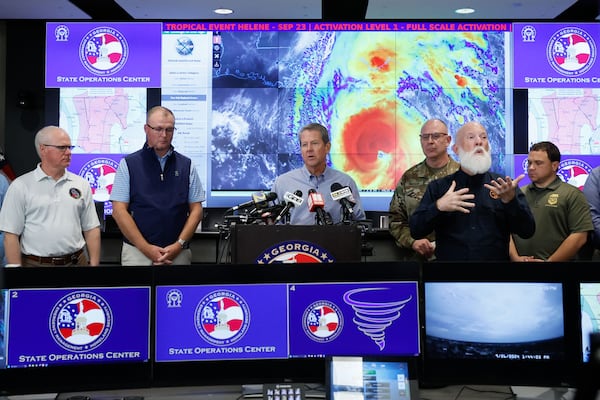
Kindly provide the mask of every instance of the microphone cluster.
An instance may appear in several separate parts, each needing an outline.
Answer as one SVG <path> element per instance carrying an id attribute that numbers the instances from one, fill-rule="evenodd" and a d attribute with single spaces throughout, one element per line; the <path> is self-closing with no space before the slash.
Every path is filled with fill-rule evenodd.
<path id="1" fill-rule="evenodd" d="M 240 204 L 230 208 L 226 211 L 225 220 L 229 220 L 230 224 L 234 220 L 239 223 L 246 224 L 264 223 L 268 224 L 272 224 L 277 215 L 281 212 L 283 205 L 277 204 L 270 204 L 277 199 L 277 194 L 272 192 L 258 192 L 253 194 L 251 200 Z"/>
<path id="2" fill-rule="evenodd" d="M 227 210 L 225 219 L 236 219 L 238 223 L 251 224 L 268 224 L 268 225 L 286 222 L 293 208 L 301 206 L 304 202 L 302 190 L 297 190 L 294 192 L 285 192 L 282 200 L 277 204 L 272 204 L 278 197 L 276 193 L 272 192 L 257 192 L 252 195 L 252 199 L 248 201 L 235 206 Z M 342 186 L 340 183 L 336 182 L 330 186 L 332 200 L 339 203 L 342 209 L 342 222 L 347 222 L 352 220 L 354 209 L 356 203 L 353 197 L 351 189 L 347 186 Z M 333 223 L 331 215 L 325 211 L 325 201 L 322 194 L 317 192 L 314 188 L 308 191 L 307 204 L 308 209 L 311 213 L 315 213 L 315 220 L 317 225 L 332 225 Z"/>

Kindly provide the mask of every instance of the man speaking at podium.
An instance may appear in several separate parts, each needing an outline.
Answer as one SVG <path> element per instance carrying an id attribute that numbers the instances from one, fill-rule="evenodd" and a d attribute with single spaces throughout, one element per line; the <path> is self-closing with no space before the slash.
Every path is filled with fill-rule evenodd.
<path id="1" fill-rule="evenodd" d="M 294 194 L 301 194 L 303 202 L 292 207 L 287 207 L 290 214 L 289 223 L 295 225 L 312 225 L 316 224 L 325 225 L 364 220 L 365 215 L 355 181 L 346 173 L 327 167 L 326 159 L 331 148 L 331 144 L 328 130 L 323 125 L 316 123 L 310 123 L 302 128 L 299 133 L 299 140 L 304 166 L 287 172 L 277 177 L 272 188 L 272 192 L 276 193 L 279 202 L 294 198 Z"/>

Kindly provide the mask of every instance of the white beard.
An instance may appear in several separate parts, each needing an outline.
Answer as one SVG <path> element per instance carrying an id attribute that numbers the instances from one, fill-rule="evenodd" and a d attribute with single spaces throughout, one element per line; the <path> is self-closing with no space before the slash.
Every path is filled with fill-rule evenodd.
<path id="1" fill-rule="evenodd" d="M 458 154 L 460 163 L 465 169 L 474 174 L 482 174 L 488 171 L 491 167 L 492 162 L 491 153 L 491 148 L 488 152 L 482 147 L 477 147 L 469 152 L 467 152 L 460 148 L 458 148 Z M 485 154 L 476 154 L 476 151 L 480 149 L 483 150 Z"/>

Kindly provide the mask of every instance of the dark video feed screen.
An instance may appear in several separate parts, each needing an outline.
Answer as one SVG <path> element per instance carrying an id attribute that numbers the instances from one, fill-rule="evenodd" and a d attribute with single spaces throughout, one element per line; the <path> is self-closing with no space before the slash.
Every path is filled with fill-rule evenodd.
<path id="1" fill-rule="evenodd" d="M 565 343 L 562 283 L 492 282 L 425 282 L 425 327 L 426 331 L 425 352 L 428 357 L 444 359 L 488 359 L 511 360 L 552 360 L 565 358 Z"/>

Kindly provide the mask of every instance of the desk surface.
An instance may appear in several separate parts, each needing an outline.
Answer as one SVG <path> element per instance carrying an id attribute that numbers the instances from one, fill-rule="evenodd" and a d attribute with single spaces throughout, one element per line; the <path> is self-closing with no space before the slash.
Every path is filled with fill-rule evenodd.
<path id="1" fill-rule="evenodd" d="M 200 399 L 209 400 L 227 400 L 262 399 L 261 385 L 242 386 L 232 385 L 230 386 L 176 387 L 158 388 L 149 388 L 91 392 L 62 393 L 58 394 L 53 393 L 33 395 L 11 396 L 4 398 L 0 397 L 0 400 L 196 400 Z M 554 389 L 538 387 L 504 386 L 458 385 L 432 389 L 420 389 L 419 399 L 424 400 L 495 400 L 518 399 L 556 400 L 573 400 L 575 396 L 575 389 Z M 306 399 L 324 399 L 325 395 L 323 387 L 317 384 L 307 386 Z"/>

